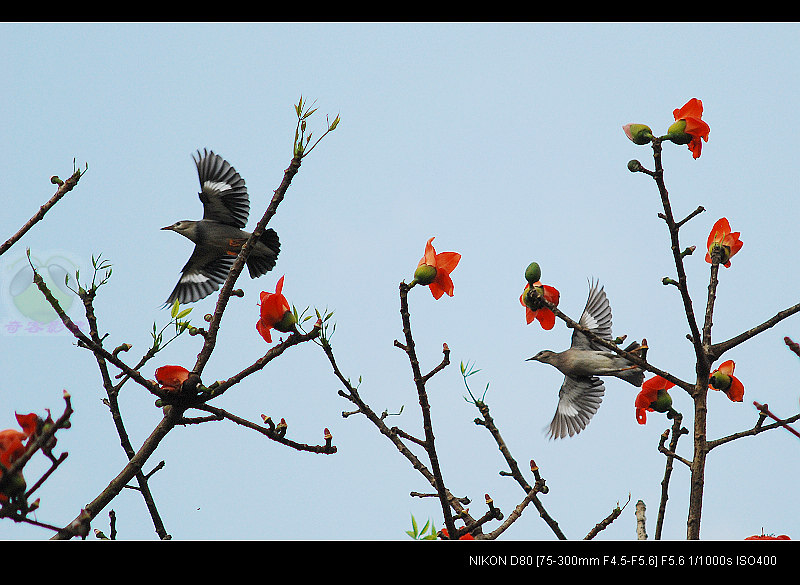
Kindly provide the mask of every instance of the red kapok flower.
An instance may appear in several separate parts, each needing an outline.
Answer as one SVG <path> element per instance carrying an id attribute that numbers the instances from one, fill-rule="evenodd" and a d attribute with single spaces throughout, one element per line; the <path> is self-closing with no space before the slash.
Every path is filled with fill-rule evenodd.
<path id="1" fill-rule="evenodd" d="M 701 119 L 703 111 L 702 101 L 696 98 L 692 98 L 682 107 L 673 111 L 676 122 L 669 127 L 667 137 L 677 144 L 687 144 L 693 154 L 693 158 L 697 159 L 701 154 L 701 150 L 702 144 L 701 139 L 707 142 L 710 129 L 709 125 Z"/>
<path id="2" fill-rule="evenodd" d="M 520 298 L 520 302 L 526 309 L 526 321 L 528 325 L 536 319 L 539 321 L 543 329 L 548 330 L 553 328 L 555 321 L 555 317 L 554 313 L 540 302 L 541 298 L 554 305 L 558 305 L 560 298 L 560 294 L 558 290 L 551 286 L 542 284 L 538 281 L 532 284 L 526 285 Z"/>
<path id="3" fill-rule="evenodd" d="M 12 464 L 25 452 L 26 448 L 23 441 L 28 438 L 28 434 L 12 429 L 7 429 L 0 432 L 0 463 L 7 468 Z M 2 471 L 0 468 L 0 477 L 2 477 Z"/>
<path id="4" fill-rule="evenodd" d="M 474 536 L 469 533 L 467 533 L 463 535 L 457 540 L 475 540 Z M 442 528 L 441 532 L 446 539 L 449 539 L 449 534 L 446 528 Z"/>
<path id="5" fill-rule="evenodd" d="M 271 293 L 263 291 L 260 294 L 260 318 L 256 325 L 257 330 L 264 340 L 271 344 L 272 341 L 270 330 L 271 328 L 284 333 L 295 331 L 296 319 L 287 300 L 282 294 L 282 290 L 284 281 L 283 275 L 278 281 L 276 285 L 275 293 Z"/>
<path id="6" fill-rule="evenodd" d="M 23 442 L 28 437 L 25 433 L 11 429 L 0 431 L 0 463 L 7 469 L 26 452 L 26 447 Z M 7 502 L 9 497 L 25 491 L 26 486 L 24 478 L 21 471 L 8 480 L 0 495 L 0 503 Z M 0 468 L 0 478 L 1 480 L 6 472 Z"/>
<path id="7" fill-rule="evenodd" d="M 711 375 L 709 379 L 709 388 L 723 391 L 731 401 L 738 402 L 743 401 L 744 391 L 744 387 L 741 381 L 733 375 L 735 364 L 732 360 L 728 360 L 720 365 Z"/>
<path id="8" fill-rule="evenodd" d="M 445 293 L 452 297 L 454 293 L 454 285 L 451 279 L 450 274 L 457 266 L 461 258 L 461 254 L 454 252 L 442 252 L 437 254 L 432 244 L 433 236 L 426 243 L 424 255 L 420 261 L 414 275 L 415 282 L 429 287 L 434 298 L 438 300 Z"/>
<path id="9" fill-rule="evenodd" d="M 635 399 L 636 417 L 638 424 L 646 424 L 646 411 L 667 412 L 672 411 L 672 400 L 667 391 L 670 388 L 675 384 L 657 375 L 643 382 L 642 389 Z"/>
<path id="10" fill-rule="evenodd" d="M 713 263 L 712 256 L 715 252 L 720 255 L 719 262 L 726 267 L 731 267 L 730 258 L 738 252 L 742 247 L 743 243 L 739 238 L 741 232 L 731 232 L 730 224 L 724 216 L 718 220 L 714 225 L 709 235 L 707 242 L 707 253 L 705 259 L 707 263 Z"/>
<path id="11" fill-rule="evenodd" d="M 789 536 L 784 534 L 780 535 L 764 534 L 762 529 L 762 535 L 755 535 L 747 537 L 743 540 L 792 540 Z"/>
<path id="12" fill-rule="evenodd" d="M 40 418 L 34 413 L 26 415 L 16 414 L 16 418 L 23 430 L 8 429 L 0 431 L 0 464 L 7 469 L 24 454 L 27 448 L 23 441 L 36 434 L 38 430 Z M 26 486 L 24 478 L 20 471 L 6 483 L 4 490 L 0 495 L 0 502 L 7 502 L 9 496 L 13 496 L 25 491 Z M 0 479 L 5 474 L 4 470 L 0 468 Z"/>
<path id="13" fill-rule="evenodd" d="M 188 379 L 190 372 L 181 366 L 171 365 L 166 365 L 156 369 L 155 374 L 156 379 L 161 385 L 161 389 L 167 391 L 176 392 L 180 389 L 182 384 Z"/>

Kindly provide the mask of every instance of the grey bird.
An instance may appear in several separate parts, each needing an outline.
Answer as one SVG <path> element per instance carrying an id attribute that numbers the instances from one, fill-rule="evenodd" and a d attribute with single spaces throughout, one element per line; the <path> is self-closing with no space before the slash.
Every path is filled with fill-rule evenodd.
<path id="1" fill-rule="evenodd" d="M 249 199 L 244 180 L 230 164 L 214 152 L 204 149 L 202 154 L 198 149 L 195 160 L 201 188 L 199 196 L 204 208 L 203 219 L 198 221 L 183 220 L 160 229 L 174 231 L 195 243 L 194 251 L 182 271 L 181 277 L 164 305 L 172 305 L 176 299 L 181 304 L 194 302 L 207 296 L 218 289 L 224 282 L 241 248 L 252 234 L 243 230 L 247 223 L 249 214 Z M 251 278 L 256 278 L 266 273 L 275 266 L 280 249 L 278 234 L 270 227 L 252 247 L 246 263 Z"/>
<path id="2" fill-rule="evenodd" d="M 574 329 L 570 348 L 560 353 L 544 349 L 529 359 L 553 365 L 566 376 L 560 389 L 557 410 L 548 430 L 549 438 L 562 438 L 580 433 L 588 424 L 600 405 L 604 395 L 604 382 L 597 376 L 614 376 L 638 387 L 643 384 L 644 372 L 627 359 L 592 341 L 583 333 Z M 590 283 L 590 290 L 585 309 L 580 317 L 579 324 L 599 337 L 611 341 L 612 311 L 603 287 L 598 288 L 598 283 Z M 634 342 L 624 350 L 644 357 L 647 347 L 644 339 L 642 344 Z"/>

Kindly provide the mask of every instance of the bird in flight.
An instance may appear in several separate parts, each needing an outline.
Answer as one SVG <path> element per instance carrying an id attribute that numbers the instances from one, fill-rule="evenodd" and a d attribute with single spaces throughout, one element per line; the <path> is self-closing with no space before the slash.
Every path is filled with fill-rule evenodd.
<path id="1" fill-rule="evenodd" d="M 243 230 L 247 223 L 250 209 L 248 193 L 244 181 L 236 170 L 224 159 L 212 151 L 205 149 L 202 153 L 198 150 L 195 160 L 200 184 L 199 198 L 204 208 L 203 219 L 197 221 L 183 220 L 160 229 L 174 231 L 195 243 L 194 251 L 183 269 L 179 280 L 164 306 L 172 305 L 176 300 L 181 304 L 194 302 L 207 296 L 218 289 L 224 282 L 241 248 L 252 234 Z M 280 242 L 277 233 L 271 228 L 266 230 L 252 248 L 246 263 L 251 278 L 256 278 L 266 273 L 275 266 L 280 249 Z"/>
<path id="2" fill-rule="evenodd" d="M 583 333 L 575 328 L 570 348 L 560 353 L 544 349 L 529 359 L 552 365 L 566 375 L 559 392 L 559 399 L 556 412 L 548 429 L 549 438 L 562 438 L 580 433 L 588 424 L 600 405 L 604 395 L 604 382 L 597 376 L 614 376 L 640 388 L 644 379 L 644 371 L 622 356 L 592 341 Z M 597 283 L 590 283 L 590 290 L 585 308 L 578 323 L 599 337 L 611 342 L 612 311 L 605 292 Z M 633 341 L 624 351 L 644 357 L 648 344 L 643 340 L 642 344 Z"/>

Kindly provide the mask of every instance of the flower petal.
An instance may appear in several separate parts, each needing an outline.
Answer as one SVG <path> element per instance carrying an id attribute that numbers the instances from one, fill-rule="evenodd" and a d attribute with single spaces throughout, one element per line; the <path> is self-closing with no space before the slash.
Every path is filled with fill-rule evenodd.
<path id="1" fill-rule="evenodd" d="M 731 401 L 738 402 L 742 402 L 744 394 L 744 387 L 742 383 L 739 379 L 734 376 L 731 376 L 732 382 L 731 387 L 725 392 L 728 397 Z"/>
<path id="2" fill-rule="evenodd" d="M 420 261 L 419 265 L 426 264 L 432 266 L 436 266 L 436 253 L 434 247 L 432 246 L 432 242 L 435 237 L 431 237 L 427 242 L 425 248 L 424 256 Z"/>
<path id="3" fill-rule="evenodd" d="M 172 388 L 178 388 L 188 379 L 190 372 L 182 366 L 170 365 L 158 367 L 155 372 L 156 379 L 163 387 Z"/>
<path id="4" fill-rule="evenodd" d="M 26 415 L 22 415 L 15 413 L 16 419 L 25 434 L 30 437 L 35 434 L 37 427 L 37 423 L 39 418 L 36 413 L 31 413 Z"/>
<path id="5" fill-rule="evenodd" d="M 449 273 L 443 270 L 438 270 L 434 282 L 430 284 L 431 290 L 435 286 L 445 293 L 452 297 L 454 294 L 454 285 Z"/>
<path id="6" fill-rule="evenodd" d="M 260 319 L 256 324 L 256 328 L 258 332 L 266 342 L 271 343 L 272 341 L 270 331 L 270 327 L 263 324 L 263 323 Z"/>
<path id="7" fill-rule="evenodd" d="M 435 255 L 435 264 L 437 271 L 444 271 L 448 273 L 452 272 L 457 266 L 461 258 L 461 254 L 454 252 L 443 252 Z"/>
<path id="8" fill-rule="evenodd" d="M 735 362 L 732 360 L 727 360 L 721 364 L 714 372 L 718 371 L 731 376 L 734 372 L 735 366 Z"/>
<path id="9" fill-rule="evenodd" d="M 543 308 L 536 311 L 536 317 L 539 321 L 541 325 L 544 330 L 550 330 L 554 327 L 555 321 L 555 317 L 554 313 L 550 309 Z"/>
<path id="10" fill-rule="evenodd" d="M 701 118 L 703 111 L 702 101 L 696 98 L 692 98 L 680 108 L 673 111 L 674 118 L 676 121 L 690 117 L 697 118 Z"/>

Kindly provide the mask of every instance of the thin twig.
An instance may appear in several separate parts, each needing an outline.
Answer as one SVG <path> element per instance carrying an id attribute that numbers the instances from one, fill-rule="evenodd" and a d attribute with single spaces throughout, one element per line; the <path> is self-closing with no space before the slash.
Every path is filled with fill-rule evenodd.
<path id="1" fill-rule="evenodd" d="M 60 185 L 54 195 L 45 203 L 40 208 L 22 227 L 3 244 L 0 247 L 0 256 L 14 245 L 18 241 L 37 223 L 42 220 L 45 215 L 59 200 L 76 186 L 84 171 L 77 169 L 73 173 L 66 181 L 61 182 L 57 177 L 52 177 L 51 182 Z"/>

